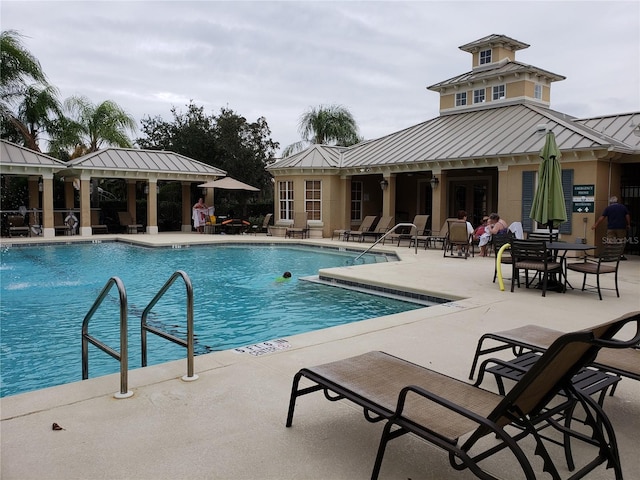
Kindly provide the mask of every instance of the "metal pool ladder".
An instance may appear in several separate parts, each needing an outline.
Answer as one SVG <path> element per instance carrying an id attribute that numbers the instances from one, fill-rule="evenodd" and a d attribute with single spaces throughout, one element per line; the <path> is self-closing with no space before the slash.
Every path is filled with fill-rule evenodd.
<path id="1" fill-rule="evenodd" d="M 113 396 L 120 399 L 132 397 L 133 392 L 128 390 L 128 354 L 127 331 L 127 297 L 125 288 L 123 282 L 117 277 L 111 277 L 103 288 L 98 297 L 85 317 L 82 326 L 82 380 L 88 379 L 89 366 L 88 349 L 88 344 L 90 343 L 119 361 L 120 365 L 120 391 Z M 120 304 L 120 353 L 114 350 L 88 333 L 88 326 L 90 320 L 109 292 L 114 285 L 118 288 Z"/>
<path id="2" fill-rule="evenodd" d="M 194 374 L 194 330 L 193 307 L 194 303 L 193 296 L 193 287 L 190 279 L 184 271 L 177 270 L 159 291 L 144 310 L 141 319 L 141 345 L 142 367 L 147 367 L 147 331 L 155 334 L 167 340 L 187 348 L 187 375 L 182 377 L 182 381 L 193 381 L 198 379 L 198 375 Z M 178 278 L 182 278 L 186 286 L 187 302 L 187 341 L 148 324 L 147 319 L 148 315 L 152 309 L 160 299 Z"/>
<path id="3" fill-rule="evenodd" d="M 395 232 L 397 228 L 402 227 L 412 227 L 412 231 L 415 230 L 416 232 L 413 236 L 415 243 L 415 254 L 417 254 L 417 236 L 418 234 L 416 225 L 412 223 L 399 223 L 385 233 L 383 236 L 378 239 L 370 246 L 356 257 L 353 262 L 355 263 L 356 261 L 367 253 L 379 243 L 385 239 L 386 237 Z"/>

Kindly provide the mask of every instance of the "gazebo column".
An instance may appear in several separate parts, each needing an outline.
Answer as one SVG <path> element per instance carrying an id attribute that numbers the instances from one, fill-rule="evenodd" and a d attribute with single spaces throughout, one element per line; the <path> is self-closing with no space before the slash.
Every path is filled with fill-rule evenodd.
<path id="1" fill-rule="evenodd" d="M 147 198 L 147 223 L 146 232 L 149 234 L 158 234 L 157 212 L 158 196 L 157 191 L 158 193 L 157 179 L 153 178 L 149 178 Z"/>
<path id="2" fill-rule="evenodd" d="M 91 177 L 88 175 L 81 175 L 80 180 L 80 223 L 79 234 L 82 236 L 92 236 L 91 219 L 91 200 L 90 196 L 91 182 Z"/>
<path id="3" fill-rule="evenodd" d="M 74 198 L 74 194 L 73 179 L 69 178 L 69 179 L 65 178 L 64 185 L 64 194 L 65 208 L 68 210 L 73 210 L 75 206 Z"/>
<path id="4" fill-rule="evenodd" d="M 192 232 L 192 226 L 191 222 L 192 216 L 192 208 L 190 194 L 191 182 L 181 182 L 182 190 L 182 223 L 181 232 Z"/>
<path id="5" fill-rule="evenodd" d="M 28 216 L 28 221 L 30 225 L 40 225 L 42 228 L 42 216 L 37 217 L 39 216 L 33 211 L 40 208 L 40 198 L 39 185 L 40 177 L 28 177 L 27 181 L 28 189 L 28 204 L 27 206 L 31 211 Z"/>
<path id="6" fill-rule="evenodd" d="M 127 180 L 127 211 L 131 216 L 133 224 L 137 224 L 137 216 L 136 211 L 137 213 L 136 198 L 136 180 Z"/>

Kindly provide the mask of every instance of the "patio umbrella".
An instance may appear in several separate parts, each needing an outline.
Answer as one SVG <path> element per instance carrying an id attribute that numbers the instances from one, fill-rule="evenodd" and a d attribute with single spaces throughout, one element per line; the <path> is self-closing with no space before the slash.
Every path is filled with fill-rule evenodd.
<path id="1" fill-rule="evenodd" d="M 567 221 L 567 219 L 561 175 L 561 169 L 559 161 L 561 154 L 557 146 L 555 136 L 550 130 L 546 135 L 545 143 L 540 153 L 541 161 L 538 176 L 538 186 L 534 196 L 531 210 L 530 217 L 539 223 L 548 225 L 550 236 L 554 226 Z"/>
<path id="2" fill-rule="evenodd" d="M 203 184 L 198 185 L 199 188 L 208 188 L 232 190 L 261 191 L 260 189 L 244 183 L 230 177 L 221 178 L 223 179 L 208 182 Z"/>

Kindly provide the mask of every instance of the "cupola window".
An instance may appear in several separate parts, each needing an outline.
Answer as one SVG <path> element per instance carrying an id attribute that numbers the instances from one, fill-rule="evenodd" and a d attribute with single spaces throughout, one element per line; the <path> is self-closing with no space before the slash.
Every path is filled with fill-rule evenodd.
<path id="1" fill-rule="evenodd" d="M 455 102 L 456 102 L 456 106 L 462 106 L 467 105 L 467 94 L 466 92 L 462 92 L 460 93 L 456 93 Z"/>
<path id="2" fill-rule="evenodd" d="M 505 86 L 503 83 L 502 85 L 498 85 L 493 87 L 492 90 L 492 98 L 494 101 L 499 100 L 501 100 L 505 98 Z"/>
<path id="3" fill-rule="evenodd" d="M 480 65 L 489 64 L 492 60 L 491 49 L 486 49 L 488 50 L 484 50 L 480 51 L 479 61 Z"/>

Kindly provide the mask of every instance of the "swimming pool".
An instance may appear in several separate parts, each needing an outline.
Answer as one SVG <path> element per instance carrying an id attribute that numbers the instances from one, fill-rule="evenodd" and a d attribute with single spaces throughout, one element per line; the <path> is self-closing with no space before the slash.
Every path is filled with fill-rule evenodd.
<path id="1" fill-rule="evenodd" d="M 81 328 L 83 319 L 109 278 L 117 275 L 125 285 L 128 299 L 129 368 L 140 367 L 140 315 L 153 297 L 176 270 L 184 270 L 192 280 L 194 295 L 195 354 L 200 354 L 243 346 L 290 335 L 424 307 L 422 305 L 301 281 L 301 277 L 317 275 L 319 269 L 347 265 L 358 253 L 315 248 L 267 245 L 233 246 L 193 246 L 186 248 L 144 248 L 117 242 L 95 245 L 85 244 L 6 248 L 1 252 L 0 275 L 2 297 L 0 302 L 1 396 L 11 395 L 81 379 Z M 154 308 L 148 321 L 185 339 L 186 298 L 184 284 L 177 281 Z M 116 288 L 112 290 L 91 321 L 88 332 L 119 351 L 119 306 Z M 185 349 L 151 334 L 148 338 L 148 365 L 186 357 Z M 119 371 L 118 362 L 90 345 L 89 378 Z M 365 263 L 389 261 L 383 255 L 365 255 Z M 285 282 L 275 281 L 285 270 L 293 272 L 292 279 Z"/>

